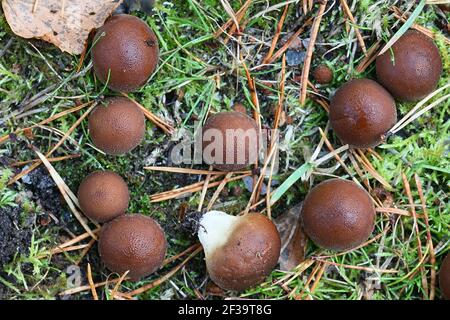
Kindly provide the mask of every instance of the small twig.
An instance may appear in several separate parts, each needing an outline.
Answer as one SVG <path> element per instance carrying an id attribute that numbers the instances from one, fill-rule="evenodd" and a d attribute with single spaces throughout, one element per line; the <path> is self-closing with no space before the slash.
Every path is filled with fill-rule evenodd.
<path id="1" fill-rule="evenodd" d="M 231 177 L 233 173 L 231 172 L 229 172 L 222 181 L 214 193 L 207 207 L 207 211 L 210 211 L 215 202 L 224 188 L 228 181 Z"/>
<path id="2" fill-rule="evenodd" d="M 222 33 L 226 32 L 227 29 L 232 25 L 234 21 L 231 17 L 227 22 L 214 33 L 214 38 L 218 38 Z M 245 14 L 245 13 L 252 1 L 253 0 L 247 0 L 242 7 L 236 12 L 237 19 L 239 22 Z"/>
<path id="3" fill-rule="evenodd" d="M 337 263 L 317 258 L 311 258 L 316 261 L 323 262 L 339 267 L 347 268 L 350 269 L 361 270 L 373 273 L 386 273 L 391 274 L 398 273 L 398 271 L 397 270 L 387 269 L 382 269 L 366 267 L 349 265 Z"/>
<path id="4" fill-rule="evenodd" d="M 365 71 L 376 59 L 381 45 L 381 41 L 377 41 L 370 47 L 365 56 L 358 65 L 355 70 L 356 72 L 361 73 Z"/>
<path id="5" fill-rule="evenodd" d="M 225 175 L 228 173 L 224 171 L 200 170 L 183 168 L 171 167 L 159 167 L 151 166 L 149 167 L 144 167 L 145 170 L 156 171 L 166 172 L 179 173 L 187 174 L 200 175 Z M 233 171 L 234 174 L 247 174 L 252 172 L 247 170 L 245 171 Z"/>
<path id="6" fill-rule="evenodd" d="M 327 4 L 327 0 L 323 0 L 320 5 L 318 14 L 313 23 L 311 33 L 310 39 L 308 47 L 306 54 L 304 65 L 302 70 L 301 83 L 300 104 L 303 106 L 305 103 L 307 92 L 308 81 L 313 52 L 319 29 L 322 17 L 324 13 Z"/>
<path id="7" fill-rule="evenodd" d="M 128 273 L 129 275 L 129 270 L 128 270 L 121 276 L 119 280 L 115 285 L 111 293 L 111 298 L 114 300 L 122 283 L 127 277 Z"/>
<path id="8" fill-rule="evenodd" d="M 165 201 L 170 199 L 177 198 L 183 195 L 196 192 L 201 191 L 205 182 L 206 181 L 201 181 L 201 182 L 185 187 L 153 195 L 150 197 L 152 203 Z M 252 175 L 250 174 L 243 174 L 232 178 L 227 181 L 230 182 L 237 181 L 247 177 Z M 221 182 L 216 181 L 208 184 L 208 189 L 213 188 L 218 186 Z"/>
<path id="9" fill-rule="evenodd" d="M 33 15 L 36 11 L 39 4 L 39 0 L 35 0 L 34 3 L 32 10 Z"/>
<path id="10" fill-rule="evenodd" d="M 406 194 L 409 202 L 414 223 L 414 229 L 416 233 L 417 237 L 417 243 L 418 247 L 417 248 L 419 259 L 421 260 L 423 259 L 422 244 L 420 237 L 420 233 L 418 223 L 418 218 L 416 214 L 415 206 L 410 187 L 408 180 L 405 174 L 402 171 L 402 178 Z M 422 285 L 425 292 L 424 295 L 428 295 L 428 284 L 425 273 L 425 268 L 423 264 L 421 264 L 420 267 L 422 278 Z"/>
<path id="11" fill-rule="evenodd" d="M 204 249 L 200 247 L 193 252 L 181 263 L 166 274 L 160 278 L 140 288 L 127 293 L 127 294 L 131 296 L 135 296 L 143 293 L 153 288 L 158 286 L 169 279 L 175 274 L 183 267 L 194 257 L 200 252 Z"/>
<path id="12" fill-rule="evenodd" d="M 72 133 L 84 119 L 85 119 L 95 106 L 96 104 L 94 103 L 72 126 L 66 133 L 59 141 L 50 151 L 46 153 L 45 158 L 47 158 L 51 156 L 64 142 L 67 138 L 69 138 Z M 43 161 L 39 161 L 32 165 L 26 170 L 23 171 L 12 178 L 10 180 L 8 183 L 8 186 L 13 184 L 32 171 L 38 167 L 42 162 Z"/>
<path id="13" fill-rule="evenodd" d="M 278 22 L 276 31 L 271 43 L 271 47 L 270 47 L 269 51 L 263 61 L 263 64 L 266 64 L 271 58 L 278 42 L 279 37 L 280 37 L 284 22 L 286 18 L 288 11 L 289 7 L 289 3 L 288 2 L 285 6 L 284 10 L 279 22 Z"/>
<path id="14" fill-rule="evenodd" d="M 274 62 L 286 52 L 289 48 L 293 41 L 295 41 L 299 35 L 303 33 L 307 26 L 311 25 L 312 21 L 312 19 L 310 18 L 293 34 L 277 52 L 266 62 L 270 64 Z"/>
<path id="15" fill-rule="evenodd" d="M 201 212 L 204 201 L 206 196 L 206 191 L 207 193 L 209 183 L 211 178 L 211 174 L 208 174 L 206 177 L 205 182 L 204 182 L 200 198 L 197 211 L 200 212 Z M 209 169 L 212 171 L 213 167 L 211 165 Z"/>
<path id="16" fill-rule="evenodd" d="M 427 207 L 425 199 L 423 192 L 422 184 L 418 175 L 416 173 L 414 176 L 419 195 L 421 202 L 425 223 L 426 227 L 427 239 L 430 255 L 431 268 L 431 279 L 429 297 L 430 300 L 434 300 L 435 296 L 436 278 L 436 274 L 435 265 L 436 261 L 433 242 L 431 234 L 428 215 L 427 211 Z"/>
<path id="17" fill-rule="evenodd" d="M 98 296 L 94 283 L 92 276 L 92 272 L 90 263 L 88 263 L 87 268 L 87 275 L 88 281 L 91 291 L 92 295 L 94 300 L 99 300 Z"/>
<path id="18" fill-rule="evenodd" d="M 390 134 L 394 134 L 403 129 L 407 125 L 438 104 L 443 101 L 449 98 L 449 95 L 442 97 L 438 100 L 428 106 L 420 111 L 419 111 L 425 103 L 441 92 L 450 87 L 450 82 L 442 87 L 437 89 L 424 98 L 419 102 L 417 103 L 415 107 L 410 110 L 407 114 L 392 127 L 389 132 Z"/>
<path id="19" fill-rule="evenodd" d="M 367 56 L 367 50 L 365 45 L 364 40 L 357 26 L 356 22 L 352 13 L 346 1 L 347 0 L 340 0 L 341 5 L 344 10 L 345 13 L 352 23 L 353 23 L 355 32 L 359 43 L 362 50 L 365 56 Z"/>
<path id="20" fill-rule="evenodd" d="M 73 154 L 75 155 L 70 155 L 52 158 L 48 158 L 48 161 L 52 163 L 54 162 L 58 162 L 70 159 L 73 159 L 78 158 L 82 155 L 78 154 Z M 31 163 L 39 162 L 41 160 L 37 159 L 32 159 L 34 160 L 23 161 L 10 164 L 11 167 L 19 167 L 30 164 Z"/>
<path id="21" fill-rule="evenodd" d="M 174 127 L 163 120 L 154 114 L 128 95 L 126 93 L 122 93 L 123 96 L 129 99 L 133 102 L 142 110 L 146 117 L 158 127 L 163 130 L 166 134 L 171 135 L 174 133 Z"/>

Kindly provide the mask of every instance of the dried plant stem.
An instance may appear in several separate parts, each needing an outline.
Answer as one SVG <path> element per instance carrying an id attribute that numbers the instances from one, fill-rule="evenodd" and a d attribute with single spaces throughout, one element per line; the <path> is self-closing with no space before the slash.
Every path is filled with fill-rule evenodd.
<path id="1" fill-rule="evenodd" d="M 312 19 L 308 19 L 304 24 L 304 25 L 299 28 L 285 43 L 267 62 L 269 64 L 273 63 L 287 51 L 292 43 L 296 40 L 299 35 L 303 33 L 307 26 L 311 25 L 312 21 Z"/>
<path id="2" fill-rule="evenodd" d="M 145 170 L 166 172 L 179 173 L 198 175 L 226 175 L 227 173 L 228 172 L 221 171 L 199 170 L 183 168 L 171 167 L 144 167 Z M 244 171 L 235 171 L 232 173 L 237 174 L 247 174 L 252 172 L 248 170 Z"/>
<path id="3" fill-rule="evenodd" d="M 307 91 L 308 81 L 313 52 L 315 44 L 319 30 L 321 21 L 323 15 L 327 4 L 327 0 L 323 0 L 320 5 L 318 14 L 314 20 L 312 27 L 310 39 L 306 54 L 304 65 L 302 70 L 301 83 L 300 100 L 300 104 L 303 106 L 305 103 Z"/>
<path id="4" fill-rule="evenodd" d="M 229 172 L 222 181 L 214 193 L 207 207 L 207 211 L 210 211 L 215 202 L 218 198 L 220 194 L 231 177 L 232 177 L 233 173 L 231 172 Z"/>
<path id="5" fill-rule="evenodd" d="M 193 185 L 166 192 L 161 193 L 157 194 L 151 196 L 151 202 L 159 202 L 179 197 L 186 194 L 191 193 L 197 192 L 203 189 L 204 182 L 206 181 L 202 181 Z M 232 178 L 227 181 L 230 182 L 240 180 L 246 177 L 251 176 L 251 174 L 244 174 Z M 218 186 L 221 182 L 216 181 L 208 184 L 208 189 Z M 211 180 L 215 179 L 213 177 Z"/>
<path id="6" fill-rule="evenodd" d="M 162 264 L 163 267 L 174 261 L 175 261 L 189 253 L 201 247 L 201 245 L 197 243 L 191 246 L 182 252 L 172 257 L 165 259 Z"/>
<path id="7" fill-rule="evenodd" d="M 418 175 L 416 173 L 414 176 L 419 195 L 421 202 L 423 213 L 424 218 L 426 227 L 427 239 L 430 254 L 431 272 L 431 277 L 430 286 L 429 299 L 433 301 L 435 297 L 436 277 L 436 272 L 435 267 L 436 261 L 433 242 L 431 234 L 428 215 L 427 211 L 427 207 L 425 199 L 423 192 L 422 184 Z"/>
<path id="8" fill-rule="evenodd" d="M 285 6 L 284 10 L 279 22 L 278 22 L 276 31 L 271 43 L 271 47 L 270 47 L 269 51 L 263 61 L 263 65 L 264 64 L 268 63 L 272 56 L 276 46 L 278 42 L 279 37 L 280 37 L 284 22 L 286 18 L 288 11 L 289 7 L 289 3 L 288 2 Z"/>
<path id="9" fill-rule="evenodd" d="M 350 269 L 361 270 L 374 273 L 386 273 L 391 274 L 398 273 L 398 271 L 397 270 L 387 269 L 382 269 L 366 267 L 349 265 L 337 263 L 317 258 L 311 258 L 314 260 L 319 262 L 323 262 L 339 267 L 347 268 Z"/>
<path id="10" fill-rule="evenodd" d="M 80 110 L 92 104 L 92 102 L 89 102 L 59 113 L 49 118 L 42 121 L 35 125 L 22 129 L 17 129 L 13 134 L 18 135 L 22 133 L 37 127 L 41 125 L 45 125 L 68 114 L 70 114 Z M 5 142 L 10 139 L 10 134 L 7 134 L 0 138 L 0 144 Z"/>
<path id="11" fill-rule="evenodd" d="M 91 291 L 92 295 L 94 300 L 99 300 L 98 295 L 96 289 L 94 285 L 94 280 L 93 282 L 91 266 L 88 262 L 87 269 L 87 275 L 88 281 Z"/>
<path id="12" fill-rule="evenodd" d="M 33 13 L 35 13 L 37 9 L 39 4 L 39 0 L 35 0 L 33 5 L 32 12 Z"/>
<path id="13" fill-rule="evenodd" d="M 408 211 L 396 208 L 389 208 L 383 207 L 379 207 L 375 209 L 376 212 L 385 213 L 397 214 L 398 215 L 407 216 L 411 217 L 412 216 L 410 212 Z"/>
<path id="14" fill-rule="evenodd" d="M 403 129 L 407 125 L 418 118 L 423 114 L 442 102 L 450 98 L 450 94 L 442 97 L 423 109 L 419 111 L 425 104 L 428 101 L 439 93 L 450 87 L 450 82 L 444 86 L 436 90 L 423 99 L 412 109 L 399 121 L 390 129 L 389 133 L 394 134 Z"/>
<path id="15" fill-rule="evenodd" d="M 406 194 L 409 202 L 414 224 L 414 229 L 416 233 L 418 247 L 417 247 L 419 259 L 422 260 L 424 256 L 422 250 L 422 243 L 420 237 L 420 233 L 418 223 L 418 218 L 416 213 L 415 206 L 411 191 L 409 182 L 405 174 L 402 171 L 402 178 Z M 423 264 L 420 264 L 420 269 L 422 277 L 422 286 L 425 292 L 424 295 L 428 295 L 428 284 L 427 279 L 425 273 L 425 268 Z"/>
<path id="16" fill-rule="evenodd" d="M 149 120 L 166 133 L 166 134 L 171 135 L 174 133 L 174 127 L 160 118 L 154 114 L 128 95 L 124 93 L 122 93 L 123 96 L 129 99 L 133 102 L 142 110 L 144 114 Z"/>
<path id="17" fill-rule="evenodd" d="M 389 231 L 390 227 L 391 226 L 387 226 L 383 231 L 376 236 L 366 241 L 358 246 L 348 250 L 337 253 L 333 255 L 323 256 L 318 256 L 314 258 L 322 259 L 326 259 L 333 258 L 347 254 L 354 251 L 362 248 L 376 241 L 386 234 Z"/>
<path id="18" fill-rule="evenodd" d="M 209 183 L 211 178 L 211 174 L 208 174 L 206 177 L 205 181 L 203 185 L 202 192 L 200 197 L 200 201 L 199 202 L 197 211 L 200 212 L 201 212 L 203 206 L 204 200 L 206 196 L 206 191 L 207 193 Z M 212 171 L 212 166 L 208 169 Z"/>
<path id="19" fill-rule="evenodd" d="M 175 274 L 183 267 L 194 257 L 200 252 L 201 252 L 203 248 L 199 247 L 193 252 L 181 263 L 166 274 L 160 278 L 140 288 L 127 293 L 127 295 L 134 296 L 141 294 L 153 288 L 158 286 L 163 283 L 169 279 Z"/>
<path id="20" fill-rule="evenodd" d="M 361 73 L 365 71 L 376 59 L 378 55 L 379 50 L 381 46 L 381 42 L 377 41 L 371 46 L 365 55 L 364 59 L 362 59 L 358 66 L 355 68 L 356 72 Z"/>
<path id="21" fill-rule="evenodd" d="M 129 273 L 129 271 L 126 271 L 119 279 L 119 280 L 115 285 L 111 293 L 111 298 L 114 300 L 118 293 L 119 288 L 122 283 L 127 277 L 127 276 Z"/>
<path id="22" fill-rule="evenodd" d="M 348 5 L 346 0 L 340 0 L 341 5 L 346 15 L 352 23 L 354 26 L 355 33 L 360 46 L 365 56 L 367 57 L 367 50 L 365 45 L 364 40 L 357 26 L 356 22 L 352 13 Z"/>
<path id="23" fill-rule="evenodd" d="M 97 237 L 88 225 L 86 221 L 82 216 L 80 212 L 76 209 L 75 205 L 71 198 L 68 194 L 67 190 L 68 188 L 61 177 L 42 153 L 41 154 L 38 150 L 34 150 L 43 163 L 47 168 L 50 174 L 64 198 L 69 207 L 74 215 L 86 231 L 92 238 L 97 239 Z"/>
<path id="24" fill-rule="evenodd" d="M 72 126 L 59 141 L 45 156 L 45 158 L 47 158 L 51 156 L 67 139 L 83 120 L 85 119 L 95 106 L 95 104 L 93 104 Z M 43 161 L 39 161 L 32 165 L 26 170 L 23 171 L 12 178 L 10 180 L 8 183 L 8 186 L 11 185 L 19 180 L 24 176 L 38 167 L 42 162 Z"/>
<path id="25" fill-rule="evenodd" d="M 226 30 L 236 22 L 234 20 L 231 16 L 230 19 L 221 27 L 214 33 L 214 38 L 215 38 L 219 37 L 222 33 L 226 32 Z M 237 20 L 240 21 L 245 15 L 245 13 L 247 10 L 252 1 L 253 0 L 247 0 L 241 8 L 236 12 Z M 240 20 L 239 18 L 240 16 Z"/>
<path id="26" fill-rule="evenodd" d="M 74 154 L 74 155 L 61 156 L 61 157 L 48 158 L 48 161 L 52 163 L 72 159 L 78 158 L 82 155 L 78 154 Z M 14 163 L 9 166 L 14 167 L 19 167 L 30 164 L 31 163 L 35 163 L 41 161 L 38 159 L 32 159 L 34 160 L 23 161 Z"/>

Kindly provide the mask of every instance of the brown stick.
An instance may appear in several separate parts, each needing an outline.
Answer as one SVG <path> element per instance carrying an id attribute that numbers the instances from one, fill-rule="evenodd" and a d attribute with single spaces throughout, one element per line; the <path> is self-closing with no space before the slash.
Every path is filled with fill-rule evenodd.
<path id="1" fill-rule="evenodd" d="M 263 61 L 263 64 L 266 64 L 271 58 L 278 42 L 279 37 L 280 37 L 284 22 L 286 18 L 288 11 L 289 7 L 289 3 L 288 2 L 285 6 L 284 10 L 279 22 L 278 21 L 276 32 L 272 40 L 270 49 Z"/>
<path id="2" fill-rule="evenodd" d="M 304 106 L 305 102 L 307 93 L 308 80 L 313 52 L 319 29 L 322 17 L 324 13 L 327 4 L 327 0 L 323 0 L 320 5 L 318 14 L 313 23 L 312 27 L 310 40 L 307 51 L 303 69 L 302 70 L 302 74 L 300 100 L 300 104 Z"/>
<path id="3" fill-rule="evenodd" d="M 357 25 L 353 15 L 346 1 L 347 0 L 340 0 L 341 5 L 345 13 L 350 20 L 354 25 L 354 28 L 356 35 L 357 38 L 361 48 L 364 54 L 367 56 L 367 50 L 365 45 L 364 40 L 357 26 L 355 25 Z"/>
<path id="4" fill-rule="evenodd" d="M 436 274 L 435 265 L 436 261 L 433 242 L 431 234 L 427 209 L 425 198 L 423 192 L 422 184 L 418 175 L 415 173 L 415 180 L 419 195 L 421 202 L 425 223 L 426 227 L 427 239 L 430 254 L 431 270 L 431 278 L 429 298 L 430 300 L 434 300 L 435 296 L 436 278 Z"/>

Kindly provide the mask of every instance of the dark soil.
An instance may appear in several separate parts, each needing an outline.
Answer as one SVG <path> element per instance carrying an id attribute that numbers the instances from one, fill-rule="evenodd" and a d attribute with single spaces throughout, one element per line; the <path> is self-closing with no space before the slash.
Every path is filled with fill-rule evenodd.
<path id="1" fill-rule="evenodd" d="M 39 167 L 27 175 L 22 180 L 26 188 L 33 193 L 33 200 L 41 206 L 47 213 L 51 213 L 56 216 L 60 216 L 62 207 L 61 197 L 58 189 L 55 183 L 52 179 L 45 167 Z"/>
<path id="2" fill-rule="evenodd" d="M 6 207 L 4 208 L 0 208 L 0 267 L 12 261 L 12 260 L 16 254 L 27 254 L 31 242 L 32 230 L 31 226 L 23 226 L 20 221 L 20 215 L 22 211 L 22 207 Z"/>

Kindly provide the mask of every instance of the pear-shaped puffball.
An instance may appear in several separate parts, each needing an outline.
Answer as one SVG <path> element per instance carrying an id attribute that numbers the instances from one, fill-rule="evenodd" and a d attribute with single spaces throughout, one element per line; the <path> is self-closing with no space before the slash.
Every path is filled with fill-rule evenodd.
<path id="1" fill-rule="evenodd" d="M 218 211 L 212 211 L 207 213 L 201 218 L 198 236 L 205 252 L 207 269 L 212 280 L 223 289 L 241 291 L 252 287 L 262 282 L 277 264 L 280 255 L 281 241 L 277 230 L 273 222 L 263 215 L 258 213 L 251 213 L 241 216 L 234 216 Z"/>

